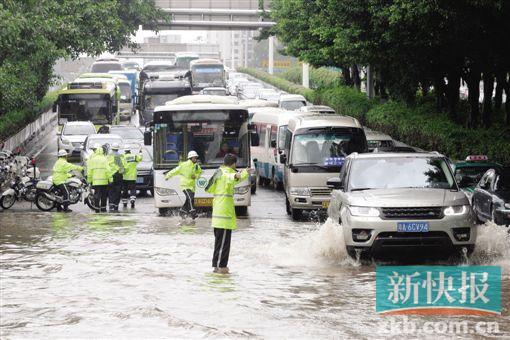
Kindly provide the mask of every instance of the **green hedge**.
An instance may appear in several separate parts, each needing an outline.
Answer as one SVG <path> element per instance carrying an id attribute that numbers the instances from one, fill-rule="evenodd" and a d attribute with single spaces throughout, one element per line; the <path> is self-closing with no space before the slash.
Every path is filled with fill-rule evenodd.
<path id="1" fill-rule="evenodd" d="M 15 134 L 27 125 L 37 119 L 41 113 L 48 111 L 50 109 L 57 98 L 59 89 L 54 91 L 49 91 L 41 101 L 30 110 L 18 110 L 12 111 L 0 116 L 0 140 L 4 140 Z"/>
<path id="2" fill-rule="evenodd" d="M 470 154 L 486 154 L 493 160 L 510 165 L 510 131 L 505 127 L 486 129 L 468 129 L 451 122 L 445 114 L 436 112 L 433 100 L 424 99 L 413 109 L 402 103 L 390 101 L 382 104 L 377 99 L 369 100 L 366 95 L 351 87 L 341 86 L 314 90 L 308 89 L 262 71 L 251 69 L 242 69 L 241 72 L 247 73 L 287 92 L 302 94 L 311 102 L 330 106 L 339 114 L 352 116 L 360 120 L 364 125 L 388 134 L 394 138 L 407 144 L 427 150 L 438 151 L 454 159 L 463 159 Z"/>
<path id="3" fill-rule="evenodd" d="M 337 87 L 343 85 L 341 75 L 341 73 L 333 70 L 322 67 L 320 68 L 316 68 L 310 67 L 310 75 L 309 73 L 310 86 L 312 89 Z M 291 68 L 284 72 L 278 74 L 278 77 L 280 77 L 297 84 L 302 84 L 302 66 Z"/>

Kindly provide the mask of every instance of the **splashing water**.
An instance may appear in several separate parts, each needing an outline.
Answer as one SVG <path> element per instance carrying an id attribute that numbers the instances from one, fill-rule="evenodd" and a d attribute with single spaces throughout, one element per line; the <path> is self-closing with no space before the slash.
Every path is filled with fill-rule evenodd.
<path id="1" fill-rule="evenodd" d="M 486 265 L 500 265 L 505 273 L 510 275 L 510 235 L 507 227 L 497 225 L 491 222 L 485 224 L 478 227 L 478 232 L 475 250 L 471 258 L 473 263 Z"/>
<path id="2" fill-rule="evenodd" d="M 345 245 L 342 226 L 328 218 L 323 224 L 316 223 L 314 230 L 307 232 L 297 238 L 291 240 L 286 244 L 282 245 L 281 242 L 269 244 L 263 252 L 270 255 L 270 259 L 273 264 L 284 266 L 304 266 L 317 267 L 335 265 L 357 265 L 357 263 L 348 256 Z"/>

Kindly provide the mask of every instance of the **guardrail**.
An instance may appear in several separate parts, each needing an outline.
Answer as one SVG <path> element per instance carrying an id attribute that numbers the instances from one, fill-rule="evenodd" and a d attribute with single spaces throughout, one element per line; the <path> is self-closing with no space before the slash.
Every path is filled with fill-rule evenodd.
<path id="1" fill-rule="evenodd" d="M 25 153 L 25 146 L 35 138 L 41 134 L 55 119 L 56 121 L 57 114 L 50 110 L 40 115 L 38 119 L 28 125 L 20 131 L 6 140 L 3 144 L 3 148 L 14 152 L 18 151 L 23 154 Z"/>

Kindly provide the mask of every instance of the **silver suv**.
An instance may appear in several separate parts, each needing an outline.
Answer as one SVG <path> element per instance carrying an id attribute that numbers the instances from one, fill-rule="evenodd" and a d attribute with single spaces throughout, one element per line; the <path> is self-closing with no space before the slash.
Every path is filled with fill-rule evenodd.
<path id="1" fill-rule="evenodd" d="M 329 216 L 342 225 L 345 242 L 349 255 L 354 258 L 367 257 L 391 257 L 404 258 L 415 255 L 419 256 L 447 258 L 455 254 L 470 254 L 474 249 L 476 237 L 475 219 L 467 198 L 458 187 L 449 165 L 447 158 L 437 153 L 406 153 L 360 154 L 354 153 L 347 157 L 339 177 L 328 179 L 328 186 L 334 189 L 328 212 Z"/>

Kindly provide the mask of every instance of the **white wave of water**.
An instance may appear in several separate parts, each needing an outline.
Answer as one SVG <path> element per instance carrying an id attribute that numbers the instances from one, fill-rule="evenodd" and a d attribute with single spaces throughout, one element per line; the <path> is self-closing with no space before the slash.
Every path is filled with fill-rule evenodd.
<path id="1" fill-rule="evenodd" d="M 487 265 L 497 265 L 501 266 L 504 273 L 510 274 L 510 234 L 505 226 L 499 226 L 491 222 L 485 224 L 478 227 L 478 232 L 476 246 L 471 258 L 472 264 Z"/>

